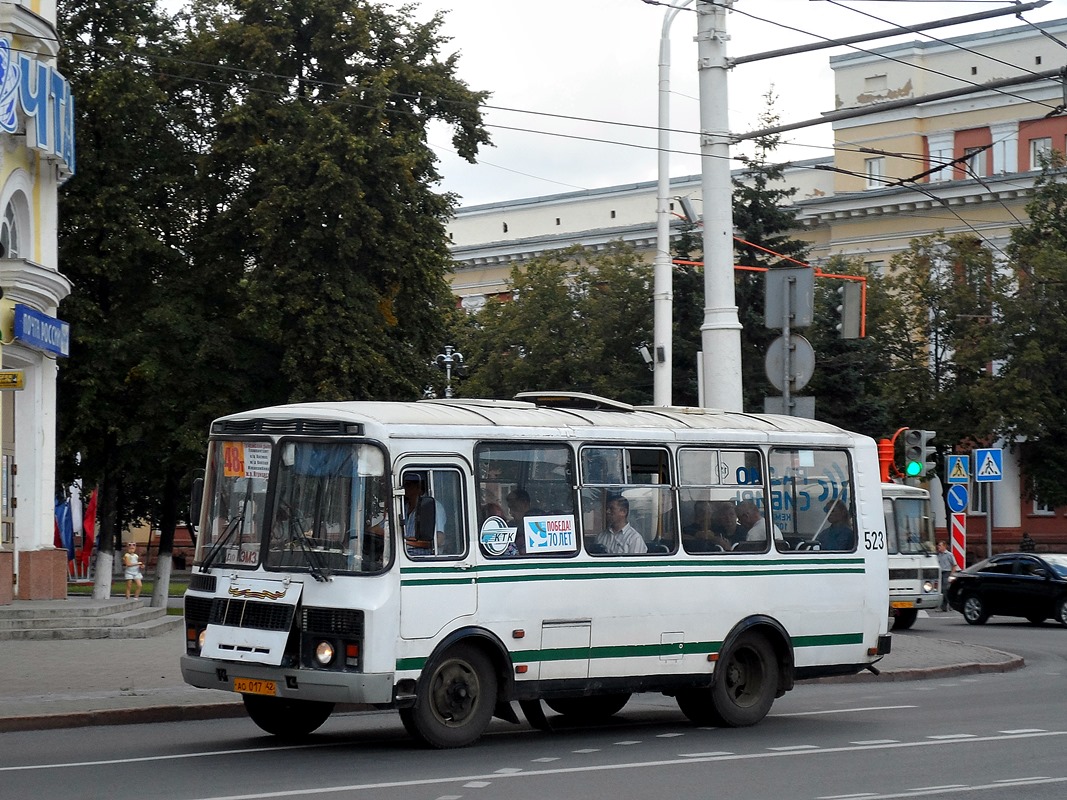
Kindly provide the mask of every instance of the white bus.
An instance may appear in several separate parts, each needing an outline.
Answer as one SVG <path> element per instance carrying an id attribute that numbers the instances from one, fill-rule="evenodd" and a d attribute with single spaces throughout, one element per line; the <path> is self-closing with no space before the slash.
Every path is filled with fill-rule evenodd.
<path id="1" fill-rule="evenodd" d="M 579 721 L 616 714 L 635 691 L 673 695 L 685 716 L 699 724 L 755 725 L 796 679 L 870 671 L 889 649 L 886 544 L 875 442 L 813 420 L 694 409 L 635 407 L 589 395 L 529 392 L 511 401 L 445 399 L 406 403 L 346 402 L 278 406 L 218 418 L 211 426 L 196 564 L 185 600 L 187 649 L 180 666 L 189 685 L 240 693 L 252 721 L 270 733 L 293 738 L 315 731 L 340 703 L 397 708 L 407 731 L 427 745 L 442 748 L 473 744 L 495 716 L 518 723 L 514 701 L 537 728 L 551 725 L 542 706 Z M 835 503 L 851 536 L 836 537 L 836 552 L 818 538 Z M 713 536 L 705 523 L 718 514 L 730 522 Z M 732 521 L 739 505 L 746 527 Z"/>
<path id="2" fill-rule="evenodd" d="M 890 616 L 893 620 L 893 629 L 903 630 L 912 627 L 920 609 L 938 609 L 942 601 L 942 592 L 948 587 L 941 587 L 938 562 L 935 554 L 934 521 L 931 513 L 929 492 L 921 488 L 897 483 L 882 483 L 882 493 L 885 510 L 889 571 Z"/>

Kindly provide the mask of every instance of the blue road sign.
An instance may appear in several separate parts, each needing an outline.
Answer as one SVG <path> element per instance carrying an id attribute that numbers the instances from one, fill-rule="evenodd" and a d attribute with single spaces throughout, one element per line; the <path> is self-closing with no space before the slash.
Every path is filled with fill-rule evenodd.
<path id="1" fill-rule="evenodd" d="M 970 473 L 969 463 L 970 457 L 965 455 L 947 455 L 947 482 L 951 484 L 958 483 L 966 484 L 969 483 Z"/>
<path id="2" fill-rule="evenodd" d="M 965 513 L 968 505 L 968 487 L 964 485 L 951 485 L 948 490 L 946 497 L 948 506 L 952 513 Z"/>
<path id="3" fill-rule="evenodd" d="M 1001 481 L 1003 477 L 1003 451 L 999 448 L 975 449 L 975 481 L 980 482 L 986 482 Z"/>

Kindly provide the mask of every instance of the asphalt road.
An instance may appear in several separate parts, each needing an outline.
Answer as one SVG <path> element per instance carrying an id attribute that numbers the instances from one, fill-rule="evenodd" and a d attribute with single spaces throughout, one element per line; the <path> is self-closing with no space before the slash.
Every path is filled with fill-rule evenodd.
<path id="1" fill-rule="evenodd" d="M 728 730 L 692 727 L 668 697 L 636 697 L 611 725 L 544 732 L 498 722 L 474 748 L 444 752 L 419 749 L 407 738 L 394 712 L 335 716 L 306 745 L 282 746 L 243 719 L 0 734 L 0 798 L 160 798 L 197 800 L 247 798 L 372 798 L 384 800 L 516 800 L 572 797 L 741 799 L 1006 797 L 1060 798 L 1067 789 L 1067 765 L 1062 757 L 1067 733 L 1061 698 L 1067 666 L 1067 629 L 1049 624 L 1037 627 L 994 618 L 985 628 L 966 626 L 957 614 L 920 620 L 906 636 L 929 636 L 984 644 L 1024 655 L 1028 666 L 1013 672 L 959 676 L 940 680 L 804 685 L 777 701 L 768 719 L 752 729 Z"/>

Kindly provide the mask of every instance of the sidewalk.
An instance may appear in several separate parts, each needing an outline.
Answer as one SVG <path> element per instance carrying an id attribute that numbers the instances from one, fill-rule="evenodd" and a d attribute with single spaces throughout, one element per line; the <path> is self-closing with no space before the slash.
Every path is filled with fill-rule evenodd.
<path id="1" fill-rule="evenodd" d="M 190 687 L 182 682 L 178 660 L 184 651 L 184 631 L 180 629 L 147 639 L 101 639 L 14 641 L 2 642 L 0 656 L 0 732 L 85 726 L 244 716 L 243 704 L 238 694 Z M 854 676 L 819 680 L 854 681 L 912 680 L 982 672 L 999 672 L 1021 668 L 1024 660 L 1012 654 L 958 642 L 939 640 L 907 632 L 893 635 L 893 652 L 878 663 L 879 677 L 867 672 Z"/>

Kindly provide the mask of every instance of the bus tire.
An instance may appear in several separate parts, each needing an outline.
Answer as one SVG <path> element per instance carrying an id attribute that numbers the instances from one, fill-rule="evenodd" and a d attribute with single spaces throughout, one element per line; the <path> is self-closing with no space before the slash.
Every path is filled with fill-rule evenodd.
<path id="1" fill-rule="evenodd" d="M 400 709 L 401 719 L 406 730 L 418 740 L 431 747 L 438 749 L 465 747 L 475 742 L 484 732 L 491 720 L 497 701 L 497 677 L 488 658 L 478 648 L 462 643 L 451 648 L 432 664 L 420 680 L 417 699 L 414 707 Z"/>
<path id="2" fill-rule="evenodd" d="M 680 710 L 689 721 L 697 725 L 714 725 L 717 719 L 714 713 L 710 689 L 690 689 L 679 691 L 675 698 Z"/>
<path id="3" fill-rule="evenodd" d="M 588 723 L 597 722 L 607 719 L 621 711 L 631 697 L 630 693 L 613 694 L 567 698 L 556 698 L 544 701 L 547 706 L 558 714 L 578 723 Z"/>
<path id="4" fill-rule="evenodd" d="M 917 618 L 918 613 L 917 609 L 898 609 L 895 614 L 893 628 L 895 630 L 906 630 L 912 627 Z"/>
<path id="5" fill-rule="evenodd" d="M 990 615 L 986 608 L 985 603 L 978 595 L 968 595 L 963 599 L 962 610 L 963 615 L 966 622 L 973 625 L 980 625 L 985 623 L 988 619 Z"/>
<path id="6" fill-rule="evenodd" d="M 744 727 L 756 724 L 766 716 L 778 692 L 779 666 L 775 652 L 764 636 L 753 632 L 746 632 L 739 637 L 717 664 L 711 691 L 710 713 L 713 724 L 723 727 Z"/>
<path id="7" fill-rule="evenodd" d="M 286 698 L 268 697 L 245 694 L 242 697 L 246 711 L 254 723 L 266 732 L 287 740 L 297 740 L 305 737 L 320 727 L 330 716 L 334 707 L 333 703 Z"/>

